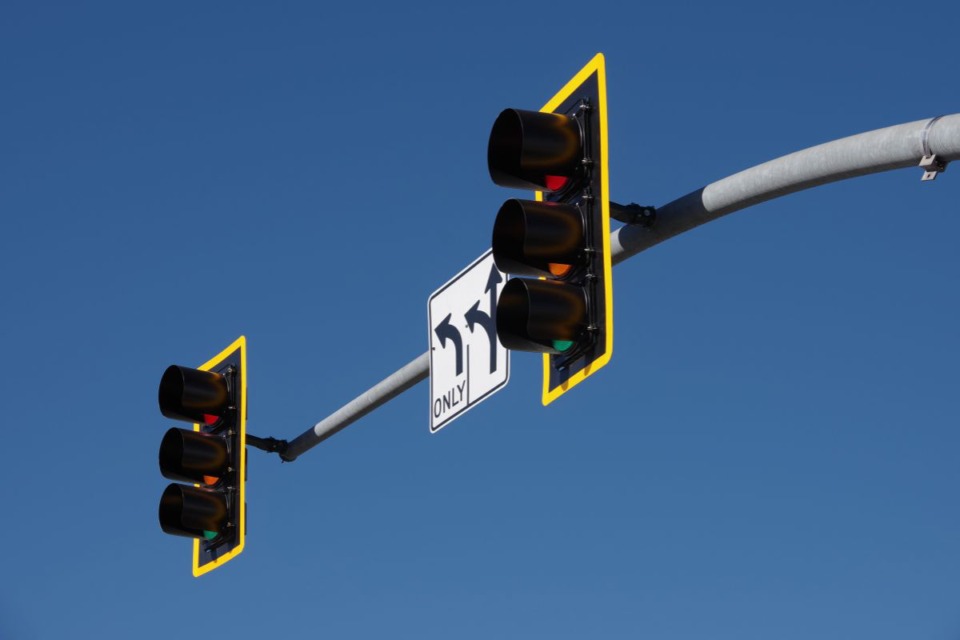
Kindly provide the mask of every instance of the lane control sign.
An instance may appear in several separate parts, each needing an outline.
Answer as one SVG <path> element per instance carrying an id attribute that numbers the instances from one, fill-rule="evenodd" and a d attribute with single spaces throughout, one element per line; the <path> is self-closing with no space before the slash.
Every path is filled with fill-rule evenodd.
<path id="1" fill-rule="evenodd" d="M 505 386 L 509 378 L 509 351 L 500 344 L 496 331 L 496 303 L 500 292 L 506 283 L 506 275 L 497 269 L 493 260 L 492 251 L 488 250 L 430 296 L 428 300 L 428 316 L 430 367 L 430 432 L 434 433 L 460 415 Z"/>

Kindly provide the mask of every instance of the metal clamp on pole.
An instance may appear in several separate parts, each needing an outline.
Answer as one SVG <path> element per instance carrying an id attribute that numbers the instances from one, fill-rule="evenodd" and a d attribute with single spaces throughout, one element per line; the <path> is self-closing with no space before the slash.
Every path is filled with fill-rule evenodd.
<path id="1" fill-rule="evenodd" d="M 929 133 L 933 125 L 944 116 L 937 116 L 929 120 L 924 127 L 921 133 L 921 139 L 922 157 L 919 166 L 924 169 L 924 173 L 921 179 L 923 181 L 930 181 L 935 179 L 939 173 L 944 172 L 948 163 L 941 159 L 931 151 L 929 144 Z"/>
<path id="2" fill-rule="evenodd" d="M 627 205 L 623 205 L 610 201 L 610 216 L 619 221 L 628 224 L 636 225 L 644 227 L 651 227 L 654 223 L 656 219 L 656 209 L 651 206 L 643 206 L 633 203 Z"/>
<path id="3" fill-rule="evenodd" d="M 938 174 L 945 171 L 947 163 L 939 159 L 935 154 L 922 156 L 919 166 L 925 170 L 921 180 L 926 181 L 934 180 Z"/>

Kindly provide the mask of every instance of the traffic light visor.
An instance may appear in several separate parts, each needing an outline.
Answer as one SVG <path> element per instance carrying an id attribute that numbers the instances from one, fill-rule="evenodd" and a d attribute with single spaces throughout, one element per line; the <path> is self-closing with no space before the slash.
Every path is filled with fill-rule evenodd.
<path id="1" fill-rule="evenodd" d="M 505 285 L 497 304 L 497 334 L 502 345 L 508 349 L 553 354 L 564 353 L 580 340 L 588 323 L 585 290 L 581 287 L 554 281 L 513 278 Z"/>
<path id="2" fill-rule="evenodd" d="M 579 123 L 575 118 L 561 114 L 511 109 L 507 109 L 500 113 L 493 126 L 488 142 L 488 168 L 493 182 L 505 187 L 553 192 L 563 189 L 576 175 L 582 159 L 582 137 Z"/>
<path id="3" fill-rule="evenodd" d="M 187 537 L 211 539 L 220 534 L 227 522 L 227 505 L 222 493 L 180 484 L 169 484 L 162 495 L 159 507 L 159 521 L 162 529 L 165 533 Z"/>
<path id="4" fill-rule="evenodd" d="M 171 428 L 166 433 L 161 443 L 159 454 L 159 464 L 162 475 L 173 480 L 210 484 L 214 484 L 229 472 L 229 455 L 226 442 L 222 436 L 178 428 Z"/>
<path id="5" fill-rule="evenodd" d="M 207 415 L 223 416 L 229 404 L 229 395 L 226 379 L 219 373 L 194 369 L 171 364 L 164 373 L 159 386 L 158 399 L 161 413 L 168 418 L 190 422 L 203 423 Z"/>
<path id="6" fill-rule="evenodd" d="M 495 263 L 500 270 L 511 274 L 553 278 L 564 278 L 583 259 L 585 244 L 585 231 L 583 215 L 577 206 L 546 201 L 532 201 L 512 199 L 504 202 L 497 215 L 493 228 L 492 247 Z"/>

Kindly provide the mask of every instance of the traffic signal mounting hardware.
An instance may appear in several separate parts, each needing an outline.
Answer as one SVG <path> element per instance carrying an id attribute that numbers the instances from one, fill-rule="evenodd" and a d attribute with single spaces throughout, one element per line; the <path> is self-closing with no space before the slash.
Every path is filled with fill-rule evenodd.
<path id="1" fill-rule="evenodd" d="M 512 109 L 502 111 L 493 125 L 488 145 L 488 167 L 492 180 L 500 186 L 536 190 L 536 200 L 509 199 L 501 206 L 494 224 L 492 243 L 494 259 L 499 269 L 514 276 L 504 287 L 497 304 L 497 333 L 502 344 L 509 349 L 543 353 L 544 374 L 542 400 L 545 406 L 606 364 L 612 355 L 613 324 L 610 237 L 611 205 L 609 199 L 606 85 L 603 54 L 598 54 L 538 112 Z M 645 220 L 653 211 L 645 207 L 615 207 L 618 219 Z"/>
<path id="2" fill-rule="evenodd" d="M 170 479 L 192 484 L 171 483 L 162 494 L 159 509 L 160 526 L 165 533 L 193 538 L 193 576 L 199 576 L 225 563 L 242 552 L 245 538 L 246 430 L 246 340 L 242 337 L 197 369 L 173 365 L 167 368 L 161 379 L 158 396 L 160 411 L 165 417 L 193 423 L 193 429 L 172 428 L 167 431 L 160 445 L 159 464 L 162 475 Z"/>

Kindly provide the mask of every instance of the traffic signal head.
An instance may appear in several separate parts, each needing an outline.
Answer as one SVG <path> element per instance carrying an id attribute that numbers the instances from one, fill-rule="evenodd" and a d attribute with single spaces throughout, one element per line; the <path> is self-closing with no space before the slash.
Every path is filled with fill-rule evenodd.
<path id="1" fill-rule="evenodd" d="M 612 293 L 607 153 L 606 86 L 603 55 L 599 54 L 538 112 L 510 109 L 502 111 L 492 127 L 488 148 L 488 166 L 492 181 L 501 186 L 536 190 L 536 200 L 508 199 L 499 210 L 493 227 L 492 248 L 497 268 L 514 276 L 502 291 L 497 306 L 497 335 L 506 348 L 544 353 L 543 404 L 548 404 L 608 362 L 612 352 Z"/>
<path id="2" fill-rule="evenodd" d="M 161 379 L 158 395 L 160 411 L 165 417 L 194 423 L 193 430 L 171 427 L 163 437 L 159 452 L 159 464 L 162 476 L 191 485 L 171 483 L 162 494 L 158 513 L 161 529 L 169 534 L 194 538 L 193 573 L 198 576 L 224 563 L 242 552 L 245 537 L 246 385 L 246 367 L 245 338 L 241 337 L 217 356 L 197 369 L 173 365 L 167 368 Z"/>

